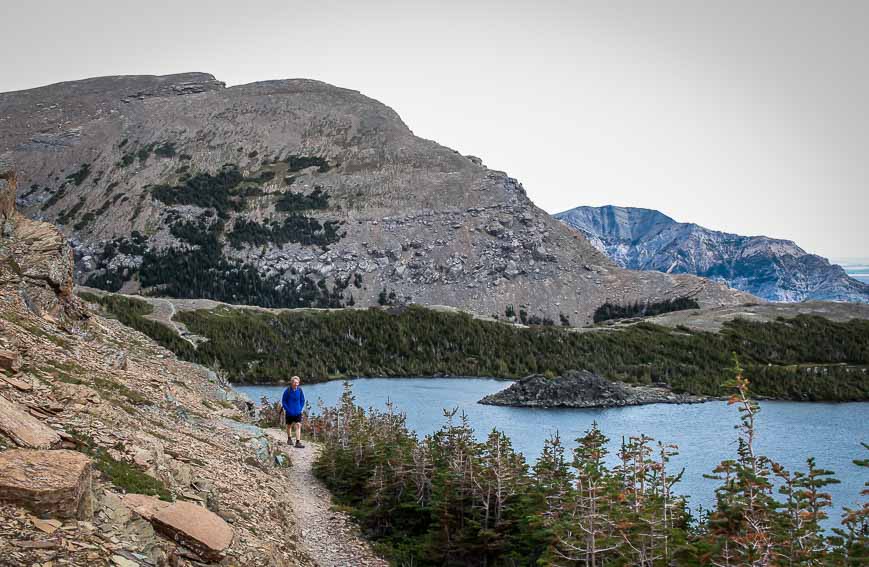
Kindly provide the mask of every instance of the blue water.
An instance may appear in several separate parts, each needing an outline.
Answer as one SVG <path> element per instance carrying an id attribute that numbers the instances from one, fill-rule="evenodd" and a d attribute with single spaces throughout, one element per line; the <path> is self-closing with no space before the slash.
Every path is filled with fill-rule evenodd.
<path id="1" fill-rule="evenodd" d="M 842 266 L 848 275 L 865 283 L 869 283 L 869 258 L 865 259 L 845 259 L 834 262 Z"/>
<path id="2" fill-rule="evenodd" d="M 443 408 L 458 408 L 467 414 L 480 440 L 494 427 L 508 434 L 514 445 L 531 463 L 538 455 L 546 438 L 557 431 L 568 447 L 595 422 L 611 440 L 611 452 L 616 453 L 621 438 L 642 433 L 664 442 L 678 444 L 680 453 L 671 460 L 675 470 L 685 466 L 685 476 L 677 488 L 680 494 L 688 496 L 692 508 L 712 505 L 716 482 L 702 478 L 724 458 L 735 458 L 737 410 L 719 401 L 689 405 L 653 405 L 605 409 L 540 409 L 487 406 L 475 403 L 482 397 L 507 387 L 511 382 L 476 378 L 374 378 L 353 380 L 353 390 L 359 405 L 383 409 L 388 399 L 407 415 L 408 426 L 420 435 L 432 433 L 444 424 Z M 857 506 L 862 484 L 869 479 L 869 474 L 852 463 L 853 459 L 869 457 L 859 442 L 869 442 L 869 403 L 846 403 L 840 404 L 767 401 L 762 403 L 759 421 L 759 447 L 761 452 L 793 470 L 803 467 L 806 456 L 814 456 L 819 467 L 834 470 L 842 483 L 828 487 L 834 499 L 833 521 L 837 522 L 842 505 Z M 316 411 L 317 400 L 330 406 L 336 404 L 342 391 L 342 382 L 303 385 L 307 398 Z M 246 386 L 237 388 L 258 402 L 264 395 L 271 400 L 278 400 L 284 387 Z"/>

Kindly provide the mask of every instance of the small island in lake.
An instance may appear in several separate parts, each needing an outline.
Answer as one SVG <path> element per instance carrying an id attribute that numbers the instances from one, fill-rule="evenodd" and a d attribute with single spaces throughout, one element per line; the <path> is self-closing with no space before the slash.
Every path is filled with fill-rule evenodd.
<path id="1" fill-rule="evenodd" d="M 550 377 L 538 374 L 529 376 L 494 394 L 485 397 L 477 403 L 489 405 L 548 408 L 601 408 L 666 403 L 697 403 L 709 400 L 709 397 L 696 395 L 675 393 L 665 386 L 636 385 L 610 380 L 584 370 L 565 372 L 562 376 Z"/>

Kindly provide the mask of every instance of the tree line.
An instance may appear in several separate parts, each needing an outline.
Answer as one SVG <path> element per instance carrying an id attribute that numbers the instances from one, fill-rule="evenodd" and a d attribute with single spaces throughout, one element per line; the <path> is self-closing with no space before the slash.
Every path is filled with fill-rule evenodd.
<path id="1" fill-rule="evenodd" d="M 179 312 L 175 317 L 193 333 L 209 339 L 193 350 L 170 329 L 143 318 L 152 308 L 139 299 L 108 296 L 97 300 L 111 314 L 148 335 L 182 357 L 223 371 L 231 381 L 242 383 L 282 383 L 288 376 L 300 375 L 310 382 L 358 376 L 486 376 L 516 379 L 535 373 L 554 375 L 581 368 L 613 380 L 642 384 L 666 384 L 677 393 L 722 396 L 730 373 L 732 352 L 737 354 L 754 377 L 754 394 L 764 397 L 808 401 L 846 401 L 869 400 L 869 321 L 834 322 L 820 317 L 805 316 L 762 323 L 742 320 L 729 321 L 719 333 L 696 332 L 641 323 L 621 328 L 580 332 L 553 326 L 520 328 L 502 323 L 475 319 L 466 314 L 437 312 L 420 306 L 320 311 L 291 311 L 272 313 L 232 308 Z M 299 295 L 298 305 L 341 306 L 341 298 L 362 282 L 338 279 L 331 290 L 310 280 L 288 291 Z"/>
<path id="2" fill-rule="evenodd" d="M 828 534 L 821 524 L 833 511 L 826 485 L 838 482 L 830 471 L 822 470 L 810 457 L 802 471 L 790 471 L 756 451 L 758 406 L 749 396 L 748 382 L 740 372 L 727 384 L 735 391 L 728 401 L 741 413 L 734 457 L 721 462 L 709 475 L 719 481 L 714 508 L 700 517 L 692 516 L 677 489 L 682 474 L 668 462 L 679 448 L 641 435 L 622 442 L 616 466 L 607 466 L 607 437 L 594 425 L 569 450 L 557 435 L 547 440 L 539 459 L 532 465 L 513 449 L 509 438 L 495 429 L 480 443 L 465 416 L 445 410 L 445 425 L 438 431 L 419 440 L 407 427 L 405 417 L 389 405 L 386 412 L 357 406 L 348 382 L 338 407 L 324 408 L 310 422 L 323 447 L 313 468 L 341 505 L 350 510 L 379 551 L 396 564 L 420 566 L 507 566 L 530 565 L 588 566 L 743 565 L 865 565 L 869 557 L 869 503 L 841 512 L 840 523 Z M 858 466 L 869 466 L 869 460 L 857 460 Z"/>
<path id="3" fill-rule="evenodd" d="M 277 314 L 227 308 L 214 311 L 184 311 L 176 316 L 194 333 L 208 338 L 195 355 L 207 364 L 216 363 L 234 381 L 248 383 L 279 383 L 296 373 L 310 381 L 359 376 L 483 376 L 518 378 L 535 373 L 561 374 L 568 370 L 585 369 L 611 379 L 635 383 L 665 383 L 678 392 L 723 396 L 732 353 L 736 352 L 755 376 L 755 392 L 760 396 L 799 400 L 869 400 L 869 381 L 865 370 L 869 362 L 869 321 L 835 322 L 809 315 L 763 323 L 738 320 L 727 323 L 720 333 L 695 332 L 684 328 L 671 329 L 642 322 L 619 330 L 603 329 L 580 333 L 555 326 L 521 328 L 496 322 L 478 320 L 464 314 L 438 312 L 418 306 L 403 308 L 348 309 L 329 312 L 285 312 Z"/>

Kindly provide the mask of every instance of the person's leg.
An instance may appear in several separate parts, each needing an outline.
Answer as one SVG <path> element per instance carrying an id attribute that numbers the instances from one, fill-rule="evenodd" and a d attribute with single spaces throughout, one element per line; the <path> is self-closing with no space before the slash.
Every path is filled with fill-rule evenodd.
<path id="1" fill-rule="evenodd" d="M 298 422 L 293 425 L 295 425 L 296 433 L 296 437 L 297 441 L 301 442 L 301 424 L 302 423 Z"/>
<path id="2" fill-rule="evenodd" d="M 291 443 L 292 441 L 292 435 L 293 423 L 292 423 L 287 420 L 286 427 L 288 441 L 286 442 Z"/>

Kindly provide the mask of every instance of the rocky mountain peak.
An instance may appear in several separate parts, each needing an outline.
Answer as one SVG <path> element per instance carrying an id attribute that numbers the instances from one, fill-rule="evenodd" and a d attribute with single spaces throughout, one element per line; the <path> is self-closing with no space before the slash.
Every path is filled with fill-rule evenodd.
<path id="1" fill-rule="evenodd" d="M 554 216 L 583 235 L 590 243 L 620 266 L 628 269 L 694 274 L 724 282 L 731 287 L 751 293 L 764 299 L 778 301 L 832 300 L 837 301 L 869 302 L 869 286 L 848 276 L 842 268 L 817 255 L 809 254 L 792 241 L 761 236 L 744 236 L 711 230 L 693 223 L 680 223 L 657 211 L 630 207 L 595 207 L 581 206 Z"/>
<path id="2" fill-rule="evenodd" d="M 279 307 L 367 306 L 389 301 L 453 306 L 488 316 L 504 316 L 511 306 L 546 320 L 585 324 L 603 302 L 655 301 L 689 295 L 706 305 L 738 303 L 753 299 L 718 284 L 685 276 L 631 273 L 619 269 L 594 247 L 533 204 L 521 184 L 506 173 L 487 169 L 480 160 L 415 136 L 393 109 L 356 91 L 306 79 L 272 80 L 225 88 L 209 74 L 105 77 L 0 94 L 0 151 L 10 150 L 27 177 L 20 179 L 19 206 L 29 217 L 53 221 L 71 239 L 79 261 L 76 276 L 81 283 L 111 291 L 141 292 Z"/>

